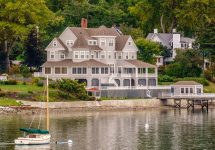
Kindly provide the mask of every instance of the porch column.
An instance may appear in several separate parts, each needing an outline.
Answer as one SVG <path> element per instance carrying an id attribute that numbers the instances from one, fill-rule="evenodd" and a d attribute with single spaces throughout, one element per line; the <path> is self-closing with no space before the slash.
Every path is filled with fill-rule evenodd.
<path id="1" fill-rule="evenodd" d="M 146 70 L 146 86 L 148 89 L 148 78 L 149 80 L 148 75 L 148 68 L 146 68 L 145 72 Z"/>

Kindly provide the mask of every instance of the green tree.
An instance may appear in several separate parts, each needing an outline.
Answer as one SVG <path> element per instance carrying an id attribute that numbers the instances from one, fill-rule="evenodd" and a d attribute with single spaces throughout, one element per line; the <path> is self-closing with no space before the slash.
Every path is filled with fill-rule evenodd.
<path id="1" fill-rule="evenodd" d="M 15 0 L 17 1 L 11 0 L 1 0 L 0 3 L 0 35 L 1 33 L 0 40 L 1 50 L 6 56 L 4 61 L 6 65 L 5 67 L 7 72 L 8 70 L 10 65 L 9 56 L 11 51 L 14 46 L 16 41 L 19 40 L 23 40 L 28 34 L 31 29 L 36 26 L 40 26 L 42 28 L 46 27 L 50 22 L 55 20 L 55 16 L 54 13 L 49 10 L 46 5 L 44 0 Z"/>
<path id="2" fill-rule="evenodd" d="M 71 98 L 75 98 L 83 100 L 88 100 L 89 98 L 85 89 L 85 84 L 79 84 L 77 80 L 65 79 L 60 79 L 62 80 L 57 80 L 57 81 L 56 85 L 58 90 L 59 90 L 61 94 L 59 95 L 66 95 L 66 98 L 71 99 Z"/>
<path id="3" fill-rule="evenodd" d="M 189 50 L 181 51 L 183 50 L 178 50 L 177 53 L 177 55 L 174 62 L 173 63 L 166 66 L 165 73 L 170 76 L 181 78 L 186 77 L 200 77 L 200 76 L 202 72 L 201 64 L 202 60 L 201 58 L 196 51 L 197 50 Z"/>
<path id="4" fill-rule="evenodd" d="M 155 63 L 155 56 L 158 55 L 162 55 L 166 48 L 159 44 L 160 43 L 154 42 L 153 42 L 149 40 L 142 38 L 140 38 L 136 40 L 136 44 L 139 50 L 138 53 L 138 59 L 143 61 L 151 63 Z"/>
<path id="5" fill-rule="evenodd" d="M 25 45 L 24 58 L 24 64 L 25 64 L 29 67 L 34 67 L 38 68 L 44 61 L 44 54 L 41 48 L 41 44 L 39 36 L 39 32 L 38 28 L 34 28 L 30 33 L 24 44 Z"/>

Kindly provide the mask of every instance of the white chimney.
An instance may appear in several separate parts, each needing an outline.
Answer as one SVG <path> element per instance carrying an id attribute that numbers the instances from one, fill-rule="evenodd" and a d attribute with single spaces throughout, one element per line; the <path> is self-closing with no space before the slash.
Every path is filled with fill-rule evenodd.
<path id="1" fill-rule="evenodd" d="M 172 33 L 176 33 L 178 31 L 174 28 L 172 31 Z"/>
<path id="2" fill-rule="evenodd" d="M 154 29 L 154 33 L 158 33 L 158 29 Z"/>

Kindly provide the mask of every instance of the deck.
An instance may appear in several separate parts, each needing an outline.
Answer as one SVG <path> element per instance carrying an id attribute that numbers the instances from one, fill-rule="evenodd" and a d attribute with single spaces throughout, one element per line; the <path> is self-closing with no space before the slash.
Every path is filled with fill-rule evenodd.
<path id="1" fill-rule="evenodd" d="M 187 106 L 187 110 L 188 109 L 192 108 L 194 111 L 195 105 L 197 105 L 201 106 L 201 108 L 203 111 L 205 108 L 208 113 L 209 102 L 211 99 L 211 101 L 215 100 L 215 93 L 209 93 L 193 94 L 176 95 L 174 95 L 171 93 L 161 93 L 158 97 L 158 99 L 163 100 L 173 99 L 174 101 L 174 107 L 177 108 L 181 108 L 181 103 L 182 101 L 186 101 L 187 103 L 186 108 Z"/>

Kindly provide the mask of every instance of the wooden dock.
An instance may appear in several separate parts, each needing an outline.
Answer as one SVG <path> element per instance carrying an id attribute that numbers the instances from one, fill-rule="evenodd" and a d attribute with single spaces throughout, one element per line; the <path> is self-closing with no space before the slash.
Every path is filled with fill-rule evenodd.
<path id="1" fill-rule="evenodd" d="M 201 107 L 202 110 L 206 110 L 208 113 L 209 101 L 213 102 L 211 101 L 215 100 L 215 94 L 200 94 L 184 95 L 174 95 L 168 94 L 164 94 L 160 96 L 157 98 L 161 100 L 165 100 L 172 99 L 174 102 L 174 106 L 175 108 L 179 108 L 179 110 L 182 106 L 182 101 L 186 101 L 186 107 L 187 109 L 191 109 L 194 110 L 197 105 Z"/>

